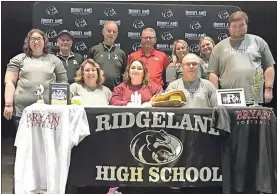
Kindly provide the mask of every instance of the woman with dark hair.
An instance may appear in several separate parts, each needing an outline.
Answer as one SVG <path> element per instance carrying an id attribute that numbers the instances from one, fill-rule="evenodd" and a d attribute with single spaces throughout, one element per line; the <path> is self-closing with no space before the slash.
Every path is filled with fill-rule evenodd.
<path id="1" fill-rule="evenodd" d="M 38 29 L 32 29 L 27 35 L 24 41 L 23 49 L 24 53 L 19 54 L 12 58 L 7 66 L 5 78 L 5 100 L 4 117 L 9 120 L 13 118 L 15 122 L 17 128 L 23 109 L 28 106 L 32 104 L 37 102 L 37 97 L 34 93 L 34 88 L 40 85 L 44 87 L 43 99 L 45 103 L 49 103 L 49 83 L 58 82 L 67 82 L 67 76 L 66 71 L 61 61 L 54 55 L 50 53 L 50 48 L 48 44 L 48 39 L 42 31 Z"/>
<path id="2" fill-rule="evenodd" d="M 104 81 L 104 73 L 102 69 L 101 71 L 99 64 L 98 64 L 92 59 L 86 59 L 81 65 L 79 69 L 78 71 L 77 69 L 75 80 L 76 82 L 70 85 L 71 98 L 75 96 L 80 96 L 82 100 L 84 105 L 97 106 L 104 106 L 109 105 L 109 103 L 112 93 L 108 87 L 102 85 Z"/>
<path id="3" fill-rule="evenodd" d="M 124 80 L 121 84 L 114 88 L 114 89 L 111 100 L 111 104 L 114 105 L 119 106 L 132 105 L 131 95 L 135 93 L 136 92 L 141 95 L 141 103 L 149 102 L 154 95 L 159 93 L 162 92 L 162 87 L 159 85 L 155 83 L 150 81 L 147 75 L 147 69 L 145 65 L 142 61 L 138 60 L 134 60 L 127 66 L 123 79 Z"/>

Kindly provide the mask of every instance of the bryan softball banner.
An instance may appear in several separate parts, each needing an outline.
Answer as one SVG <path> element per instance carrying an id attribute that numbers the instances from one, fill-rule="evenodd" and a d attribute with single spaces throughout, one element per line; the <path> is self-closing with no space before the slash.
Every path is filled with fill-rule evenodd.
<path id="1" fill-rule="evenodd" d="M 227 6 L 215 5 L 211 6 L 199 5 L 176 5 L 154 4 L 118 3 L 85 2 L 87 3 L 77 2 L 38 2 L 34 5 L 33 12 L 33 27 L 38 28 L 44 31 L 49 39 L 53 49 L 57 49 L 56 37 L 59 32 L 64 29 L 71 31 L 74 37 L 74 44 L 73 49 L 86 57 L 89 48 L 103 41 L 102 30 L 104 23 L 108 20 L 115 20 L 119 27 L 119 35 L 116 41 L 118 46 L 128 54 L 141 48 L 140 40 L 142 30 L 147 27 L 151 27 L 155 29 L 157 33 L 157 40 L 156 49 L 163 51 L 168 55 L 171 55 L 173 40 L 182 39 L 188 42 L 191 52 L 199 54 L 199 38 L 206 35 L 213 38 L 216 43 L 228 37 L 227 22 L 230 15 L 234 12 L 241 9 L 234 6 Z"/>
<path id="2" fill-rule="evenodd" d="M 229 138 L 230 122 L 227 111 L 219 112 L 212 119 L 212 111 L 209 109 L 204 109 L 200 114 L 199 110 L 189 110 L 189 114 L 186 114 L 180 109 L 173 112 L 168 109 L 128 109 L 96 109 L 92 110 L 88 109 L 87 114 L 91 131 L 91 135 L 87 137 L 72 151 L 71 168 L 68 181 L 74 185 L 100 185 L 105 186 L 109 185 L 144 186 L 222 186 L 221 151 L 224 142 Z"/>

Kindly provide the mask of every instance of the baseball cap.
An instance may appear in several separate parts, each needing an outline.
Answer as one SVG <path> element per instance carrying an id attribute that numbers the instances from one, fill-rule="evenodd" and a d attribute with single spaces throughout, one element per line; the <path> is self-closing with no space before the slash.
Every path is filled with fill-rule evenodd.
<path id="1" fill-rule="evenodd" d="M 58 36 L 58 38 L 63 35 L 68 35 L 72 40 L 73 38 L 73 37 L 71 33 L 67 30 L 63 30 L 58 34 L 57 38 Z"/>

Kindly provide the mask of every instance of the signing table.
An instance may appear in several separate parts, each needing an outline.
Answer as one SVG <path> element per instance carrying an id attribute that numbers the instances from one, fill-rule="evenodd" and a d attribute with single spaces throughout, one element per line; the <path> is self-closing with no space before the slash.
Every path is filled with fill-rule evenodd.
<path id="1" fill-rule="evenodd" d="M 33 162 L 28 165 L 36 164 L 34 158 L 39 159 L 40 153 L 49 148 L 45 157 L 47 162 L 40 162 L 41 165 L 49 165 L 54 160 L 58 166 L 51 168 L 53 175 L 47 174 L 47 180 L 42 178 L 44 186 L 49 183 L 54 184 L 53 191 L 57 189 L 59 194 L 63 194 L 67 176 L 67 193 L 73 193 L 71 188 L 75 186 L 85 186 L 154 187 L 223 187 L 223 194 L 246 191 L 256 191 L 276 194 L 276 117 L 272 109 L 260 107 L 254 108 L 230 108 L 216 107 L 212 109 L 155 108 L 105 107 L 84 108 L 76 106 L 33 105 L 24 111 L 19 126 L 24 128 L 16 135 L 23 140 L 17 142 L 17 150 L 21 150 L 21 154 L 16 156 L 18 161 L 23 157 L 28 144 L 31 150 L 41 149 L 37 155 L 31 157 Z M 55 174 L 60 177 L 58 183 L 51 178 Z M 37 173 L 40 178 L 41 170 L 37 169 L 31 173 Z M 15 173 L 23 173 L 18 166 Z M 33 139 L 28 141 L 26 133 Z M 38 185 L 37 179 L 33 178 L 36 186 Z M 51 158 L 54 153 L 56 158 Z M 22 183 L 26 182 L 22 178 Z"/>
<path id="2" fill-rule="evenodd" d="M 224 193 L 231 193 L 235 190 L 239 192 L 251 189 L 261 192 L 272 193 L 276 192 L 276 152 L 276 118 L 272 109 L 260 107 L 256 108 L 234 108 L 194 109 L 166 108 L 140 108 L 113 107 L 109 108 L 85 108 L 90 128 L 90 136 L 86 137 L 77 147 L 73 148 L 70 168 L 67 185 L 118 186 L 155 187 L 196 187 L 223 186 Z"/>

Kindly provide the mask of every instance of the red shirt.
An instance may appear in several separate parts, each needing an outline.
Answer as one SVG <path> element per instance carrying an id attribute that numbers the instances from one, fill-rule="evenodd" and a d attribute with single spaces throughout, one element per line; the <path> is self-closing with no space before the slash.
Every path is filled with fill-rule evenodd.
<path id="1" fill-rule="evenodd" d="M 142 49 L 139 50 L 130 54 L 128 57 L 128 63 L 129 65 L 132 60 L 138 59 L 144 62 L 148 71 L 148 75 L 151 80 L 156 83 L 162 86 L 164 85 L 163 77 L 163 73 L 167 70 L 166 69 L 170 62 L 169 61 L 165 53 L 164 53 L 153 48 L 150 53 L 150 56 L 145 56 L 145 55 Z"/>
<path id="2" fill-rule="evenodd" d="M 133 94 L 136 90 L 140 95 L 141 93 L 141 103 L 149 102 L 154 95 L 159 93 L 163 91 L 161 86 L 151 81 L 147 87 L 142 87 L 142 85 L 135 86 L 133 85 L 127 85 L 126 82 L 122 82 L 122 83 L 115 87 L 113 93 L 112 92 L 111 102 L 110 100 L 111 105 L 120 106 L 128 105 L 126 104 L 129 102 L 131 102 L 131 94 Z"/>

